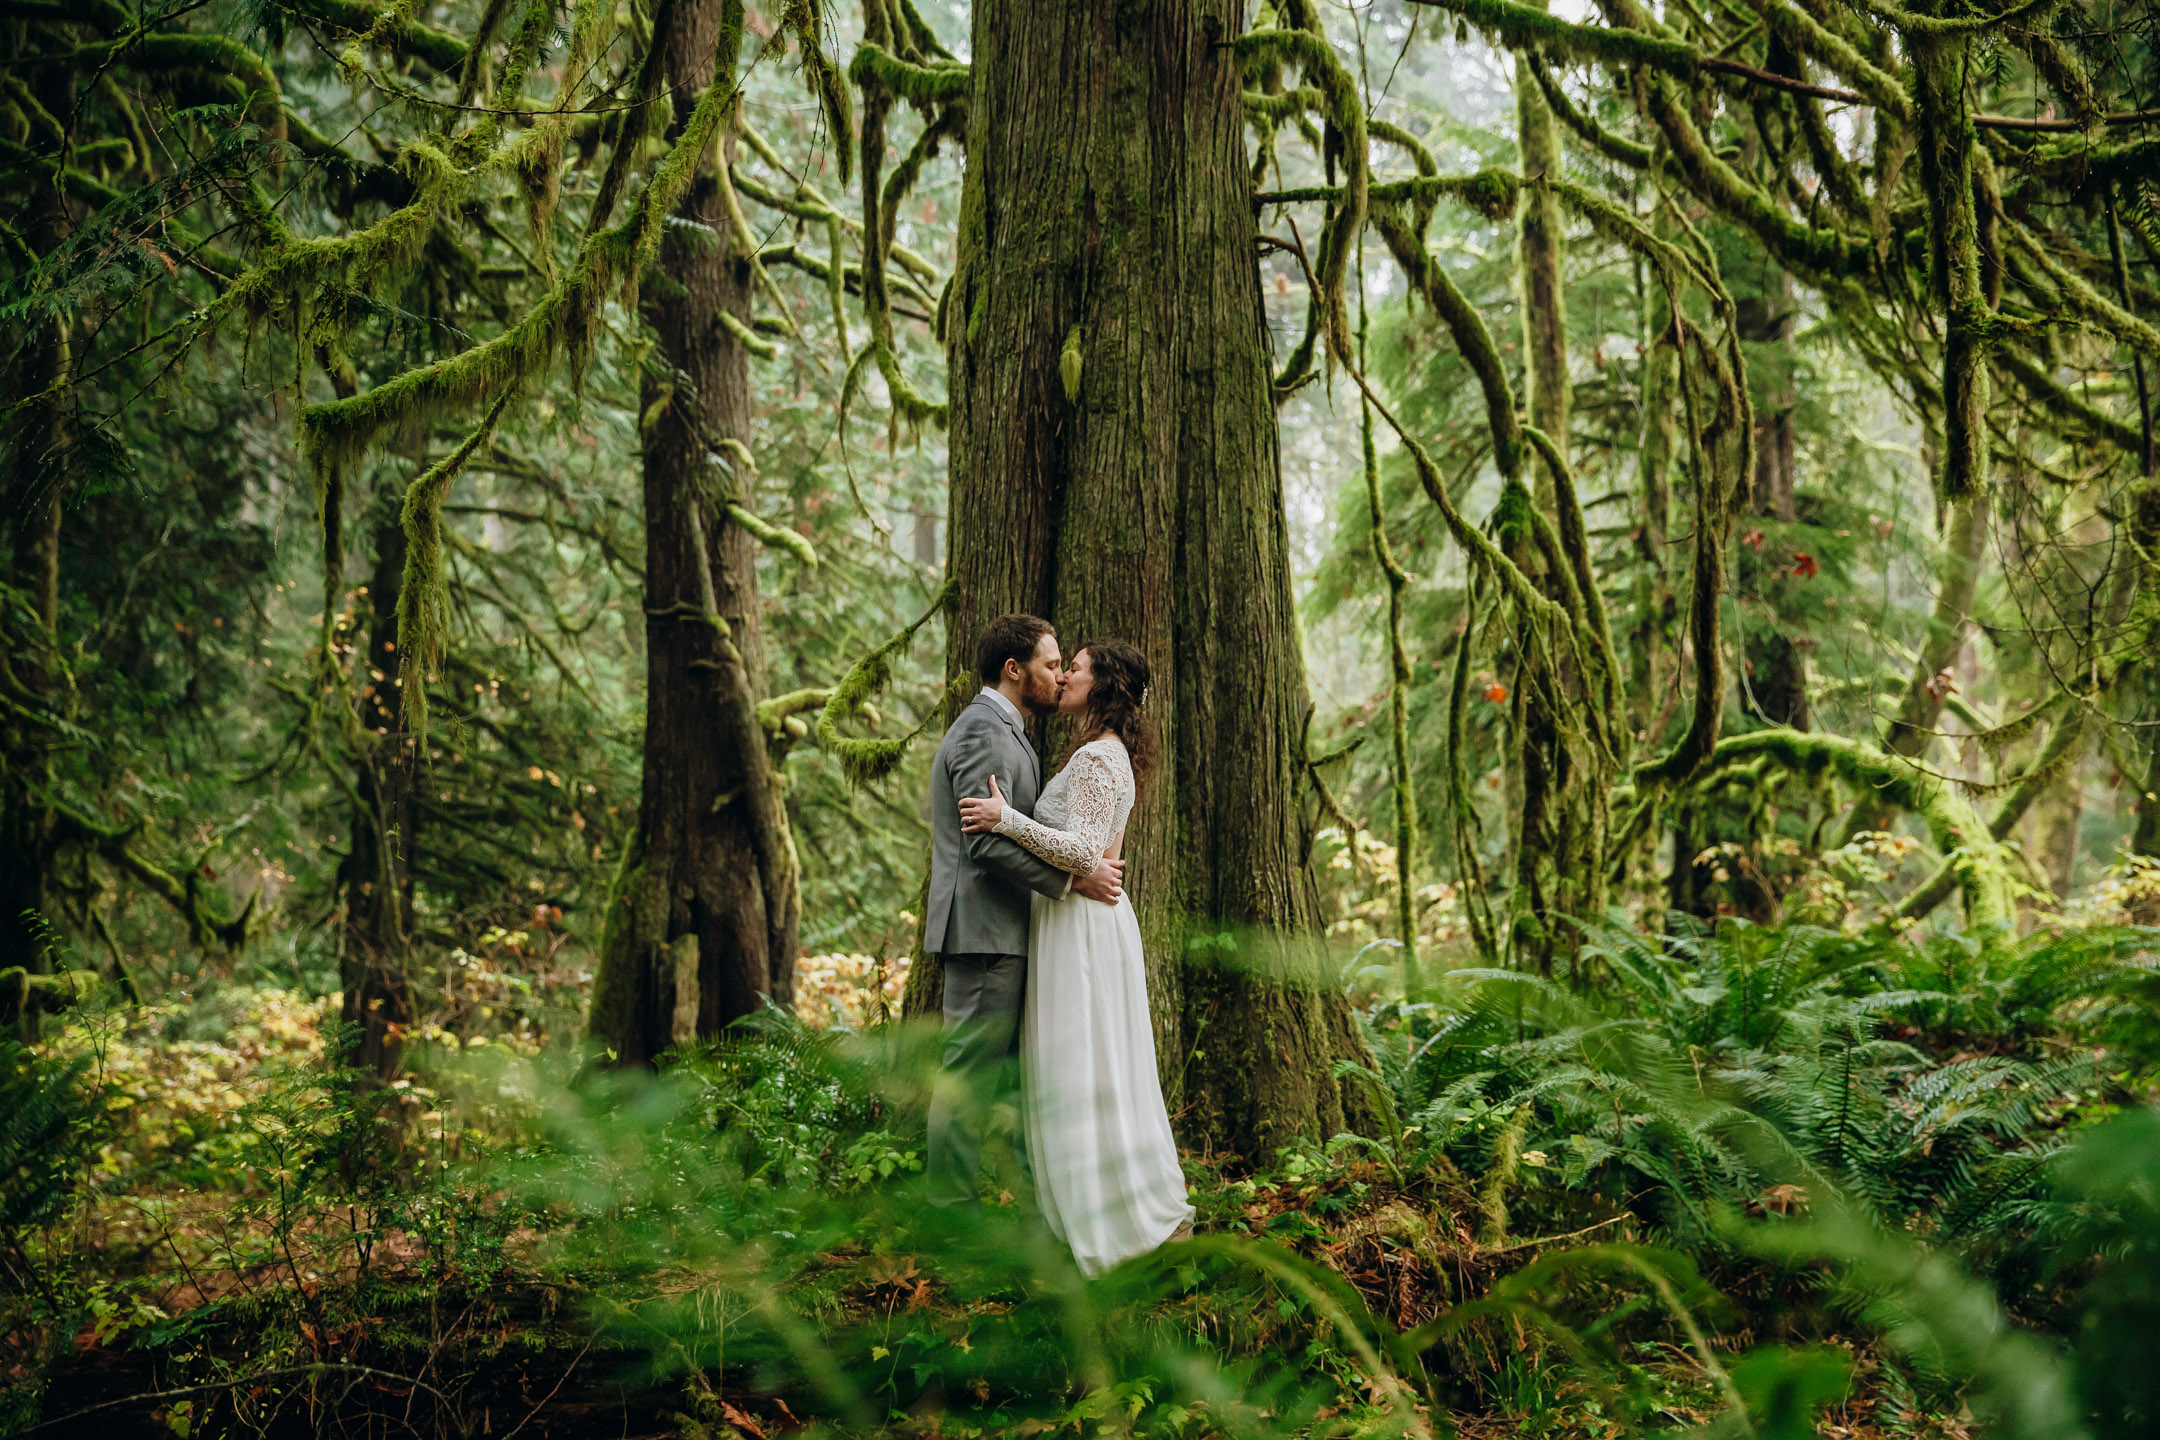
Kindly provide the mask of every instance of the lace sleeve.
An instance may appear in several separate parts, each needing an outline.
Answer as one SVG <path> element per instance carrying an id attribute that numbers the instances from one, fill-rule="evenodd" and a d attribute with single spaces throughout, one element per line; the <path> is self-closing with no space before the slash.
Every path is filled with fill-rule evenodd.
<path id="1" fill-rule="evenodd" d="M 1119 776 L 1111 759 L 1092 747 L 1084 747 L 1074 754 L 1068 768 L 1067 792 L 1069 829 L 1061 830 L 1046 826 L 1008 805 L 996 829 L 1046 861 L 1076 875 L 1087 875 L 1098 865 L 1119 824 L 1121 804 Z"/>

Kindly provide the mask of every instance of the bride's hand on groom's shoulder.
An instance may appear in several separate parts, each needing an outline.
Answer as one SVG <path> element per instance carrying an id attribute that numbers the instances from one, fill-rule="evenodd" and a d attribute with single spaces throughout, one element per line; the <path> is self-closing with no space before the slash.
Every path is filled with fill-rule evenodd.
<path id="1" fill-rule="evenodd" d="M 974 833 L 994 831 L 1001 820 L 1007 803 L 1002 793 L 997 778 L 990 776 L 990 798 L 963 798 L 958 803 L 962 821 L 963 832 Z"/>

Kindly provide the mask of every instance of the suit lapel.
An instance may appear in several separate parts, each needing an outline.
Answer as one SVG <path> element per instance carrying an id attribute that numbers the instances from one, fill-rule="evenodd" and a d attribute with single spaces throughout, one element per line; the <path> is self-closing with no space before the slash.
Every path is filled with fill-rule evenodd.
<path id="1" fill-rule="evenodd" d="M 1030 767 L 1032 788 L 1040 789 L 1040 760 L 1021 720 L 1017 718 L 1007 706 L 996 699 L 992 699 L 986 691 L 979 691 L 975 703 L 987 706 L 1018 738 Z"/>

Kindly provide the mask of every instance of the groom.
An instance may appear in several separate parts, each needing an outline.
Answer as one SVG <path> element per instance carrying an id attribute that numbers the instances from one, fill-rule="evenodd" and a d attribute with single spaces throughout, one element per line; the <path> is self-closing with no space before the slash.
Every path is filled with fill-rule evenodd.
<path id="1" fill-rule="evenodd" d="M 977 668 L 982 688 L 948 730 L 933 761 L 931 782 L 932 864 L 922 950 L 942 957 L 945 1033 L 941 1067 L 930 1106 L 927 1167 L 928 1199 L 936 1206 L 978 1205 L 977 1176 L 987 1108 L 1010 1082 L 1026 977 L 1032 890 L 1054 899 L 1073 893 L 1112 905 L 1119 898 L 1122 863 L 1105 859 L 1086 877 L 1072 877 L 1001 834 L 962 832 L 958 800 L 988 795 L 994 775 L 1008 804 L 1031 816 L 1041 782 L 1039 762 L 1025 729 L 1027 719 L 1054 711 L 1062 684 L 1062 658 L 1052 627 L 1035 616 L 1008 613 L 989 623 L 978 642 Z"/>

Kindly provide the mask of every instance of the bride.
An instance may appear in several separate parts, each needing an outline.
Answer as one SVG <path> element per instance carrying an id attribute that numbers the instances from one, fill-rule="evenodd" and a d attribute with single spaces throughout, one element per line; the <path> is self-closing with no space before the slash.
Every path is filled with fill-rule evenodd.
<path id="1" fill-rule="evenodd" d="M 1040 1208 L 1054 1233 L 1069 1245 L 1082 1272 L 1091 1276 L 1189 1231 L 1192 1214 L 1158 1079 L 1140 932 L 1129 899 L 1112 907 L 1068 896 L 1057 901 L 1036 894 L 1033 903 L 1021 1046 L 1028 1151 L 1032 1159 Z M 1142 710 L 1150 670 L 1138 650 L 1119 641 L 1091 641 L 1075 653 L 1060 690 L 1058 710 L 1079 719 L 1079 737 L 1064 766 L 1040 793 L 1032 819 L 1007 804 L 993 776 L 991 797 L 959 801 L 964 831 L 1002 833 L 1059 868 L 1084 876 L 1107 854 L 1118 856 L 1137 787 L 1153 760 L 1154 734 Z"/>

